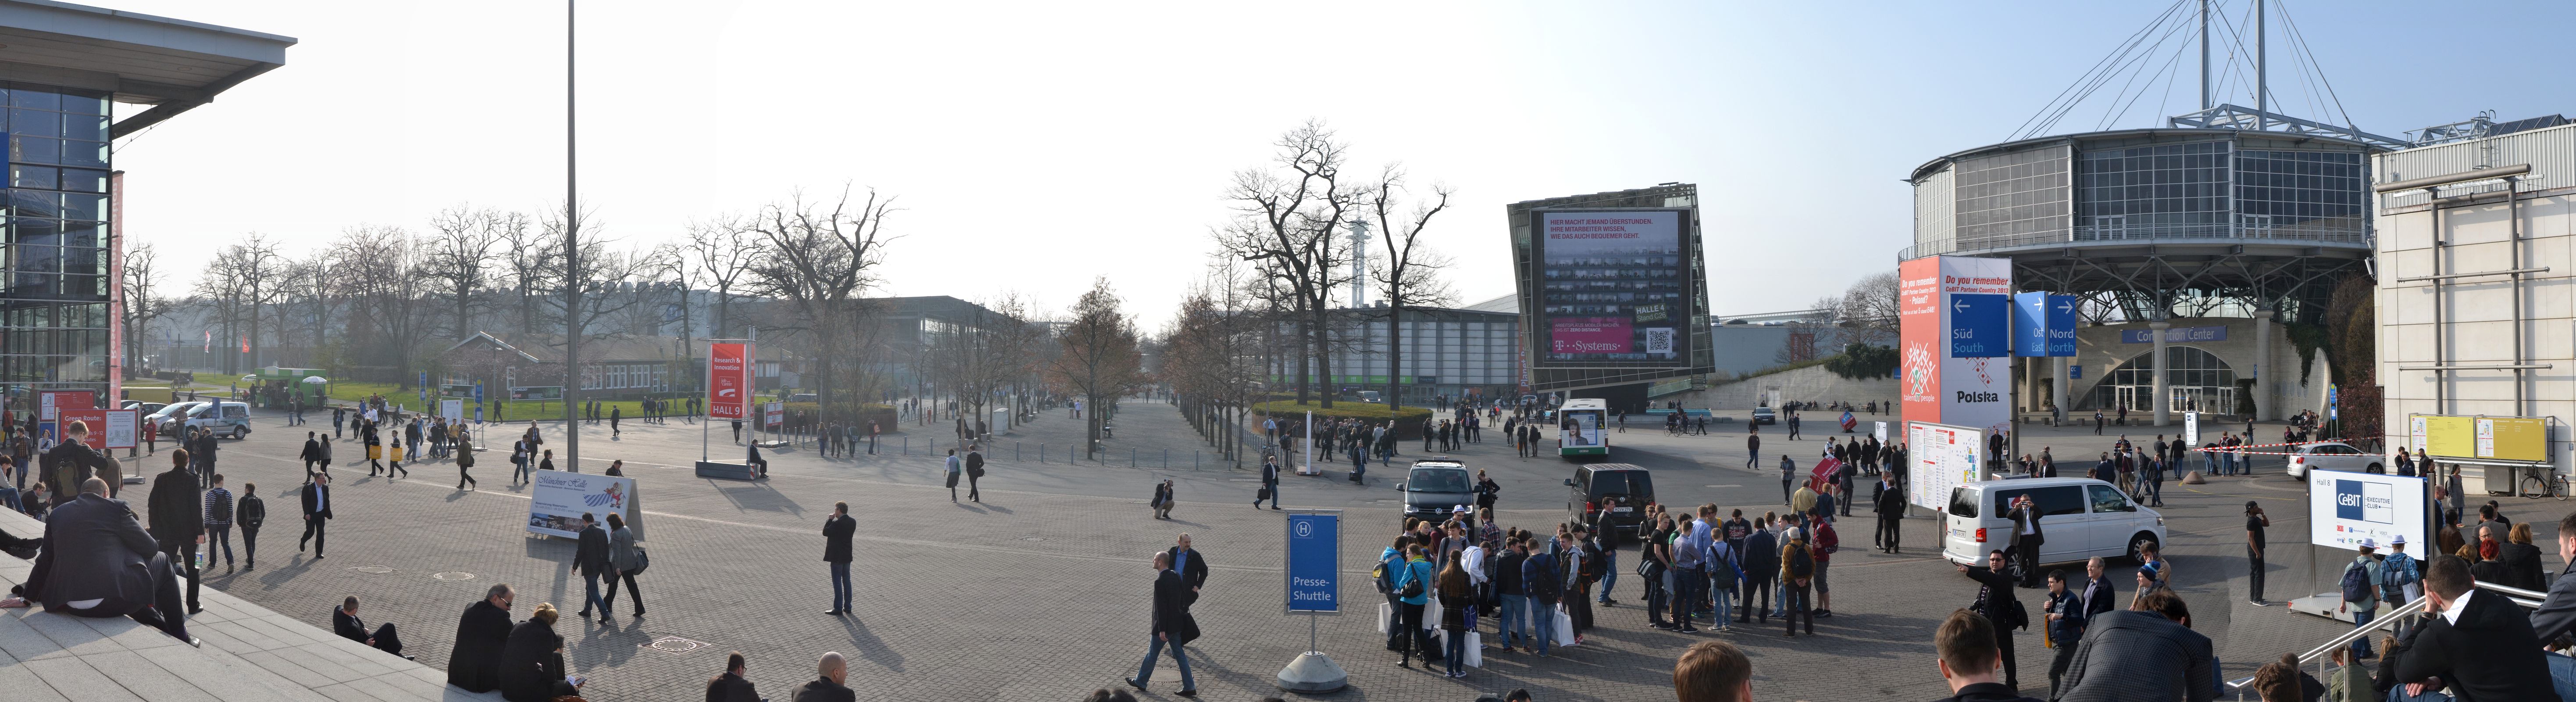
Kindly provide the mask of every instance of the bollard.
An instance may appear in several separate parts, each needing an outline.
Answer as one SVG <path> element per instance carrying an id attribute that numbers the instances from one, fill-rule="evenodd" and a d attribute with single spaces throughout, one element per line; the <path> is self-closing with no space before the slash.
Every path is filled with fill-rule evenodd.
<path id="1" fill-rule="evenodd" d="M 1136 468 L 1136 448 L 1131 447 L 1131 463 L 1130 468 Z"/>
<path id="2" fill-rule="evenodd" d="M 1200 470 L 1200 452 L 1193 450 L 1193 471 Z"/>
<path id="3" fill-rule="evenodd" d="M 903 438 L 902 451 L 904 455 L 909 456 L 909 435 Z"/>
<path id="4" fill-rule="evenodd" d="M 1169 468 L 1169 452 L 1168 447 L 1162 450 L 1163 457 L 1162 458 L 1162 468 L 1168 470 Z"/>
<path id="5" fill-rule="evenodd" d="M 1015 462 L 1021 461 L 1021 443 L 1014 441 L 1014 458 Z"/>
<path id="6" fill-rule="evenodd" d="M 1046 456 L 1043 443 L 1041 443 L 1039 448 L 1040 460 L 1042 464 L 1046 464 Z"/>

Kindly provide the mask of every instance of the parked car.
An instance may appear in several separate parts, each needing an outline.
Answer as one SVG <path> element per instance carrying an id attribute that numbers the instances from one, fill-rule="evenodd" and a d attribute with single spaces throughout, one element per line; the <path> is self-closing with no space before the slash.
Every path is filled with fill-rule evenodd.
<path id="1" fill-rule="evenodd" d="M 1442 455 L 1413 461 L 1405 481 L 1396 483 L 1395 488 L 1404 494 L 1406 516 L 1435 521 L 1446 520 L 1456 506 L 1474 507 L 1473 478 L 1462 462 Z"/>
<path id="2" fill-rule="evenodd" d="M 168 404 L 157 412 L 145 415 L 144 422 L 153 426 L 163 435 L 169 435 L 176 431 L 178 420 L 197 407 L 211 403 L 204 401 L 188 401 Z"/>
<path id="3" fill-rule="evenodd" d="M 1382 396 L 1380 392 L 1376 391 L 1361 391 L 1357 394 L 1363 402 L 1370 403 L 1378 403 L 1382 402 Z"/>
<path id="4" fill-rule="evenodd" d="M 225 401 L 203 403 L 187 411 L 185 426 L 205 428 L 217 435 L 239 440 L 247 437 L 250 432 L 248 403 Z"/>
<path id="5" fill-rule="evenodd" d="M 2304 479 L 2310 469 L 2370 473 L 2386 473 L 2381 456 L 2365 452 L 2341 442 L 2326 441 L 2299 445 L 2286 460 L 2286 471 L 2293 479 Z"/>
<path id="6" fill-rule="evenodd" d="M 1767 407 L 1760 407 L 1753 410 L 1752 418 L 1753 424 L 1777 424 L 1777 416 L 1774 409 Z"/>
<path id="7" fill-rule="evenodd" d="M 2140 543 L 2160 544 L 2166 535 L 2164 518 L 2157 511 L 2135 504 L 2110 483 L 2087 478 L 2022 478 L 1963 484 L 1954 488 L 1946 515 L 1942 547 L 1944 557 L 1956 564 L 1982 565 L 1989 551 L 2007 547 L 2013 523 L 2004 516 L 2014 498 L 2030 495 L 2041 514 L 2037 522 L 2044 536 L 2038 561 L 2044 564 L 2079 562 L 2094 557 L 2138 559 Z"/>
<path id="8" fill-rule="evenodd" d="M 127 400 L 122 403 L 119 409 L 129 409 L 138 410 L 138 417 L 148 417 L 167 407 L 167 403 L 149 402 L 134 400 Z"/>
<path id="9" fill-rule="evenodd" d="M 1576 465 L 1573 476 L 1563 482 L 1570 490 L 1566 509 L 1575 522 L 1587 525 L 1597 532 L 1606 530 L 1611 537 L 1639 534 L 1643 524 L 1644 506 L 1655 501 L 1652 477 L 1646 468 L 1624 462 Z M 1606 517 L 1601 513 L 1605 505 L 1609 511 Z"/>

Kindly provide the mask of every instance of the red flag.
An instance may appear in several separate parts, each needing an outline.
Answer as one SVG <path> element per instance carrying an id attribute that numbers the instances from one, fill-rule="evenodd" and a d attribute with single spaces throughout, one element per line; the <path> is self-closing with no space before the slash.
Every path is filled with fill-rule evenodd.
<path id="1" fill-rule="evenodd" d="M 201 350 L 201 352 L 210 352 L 211 346 L 211 331 L 207 330 L 204 334 L 204 346 Z"/>
<path id="2" fill-rule="evenodd" d="M 239 336 L 241 352 L 248 353 L 250 350 L 248 346 L 246 334 L 240 337 Z"/>

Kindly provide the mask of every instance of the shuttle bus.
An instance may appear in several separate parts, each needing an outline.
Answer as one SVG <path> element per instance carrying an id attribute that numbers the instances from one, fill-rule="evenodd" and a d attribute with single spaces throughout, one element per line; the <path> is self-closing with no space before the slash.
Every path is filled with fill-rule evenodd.
<path id="1" fill-rule="evenodd" d="M 1572 460 L 1579 460 L 1583 457 L 1607 458 L 1610 451 L 1606 429 L 1610 418 L 1605 401 L 1597 398 L 1568 400 L 1555 410 L 1560 432 L 1560 456 Z"/>

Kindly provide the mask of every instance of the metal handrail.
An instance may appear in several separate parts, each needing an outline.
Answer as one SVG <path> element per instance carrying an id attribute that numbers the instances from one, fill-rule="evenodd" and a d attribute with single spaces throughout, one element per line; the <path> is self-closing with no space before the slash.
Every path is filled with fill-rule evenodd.
<path id="1" fill-rule="evenodd" d="M 2371 623 L 2340 634 L 2327 642 L 2299 655 L 2297 659 L 2302 667 L 2314 662 L 2318 665 L 2317 677 L 2324 678 L 2329 673 L 2324 668 L 2326 657 L 2331 651 L 2385 628 L 2391 628 L 2403 623 L 2407 617 L 2426 613 L 2429 600 L 2420 596 L 2384 615 L 2377 616 Z M 2547 597 L 2546 593 L 2511 587 L 2489 582 L 2472 582 L 2476 588 L 2502 595 L 2519 607 L 2537 609 Z M 2253 676 L 2226 681 L 2227 687 L 2236 691 L 2238 700 L 2243 700 Z"/>

